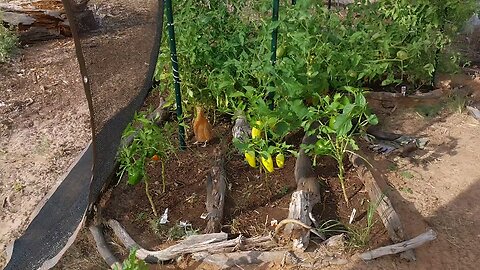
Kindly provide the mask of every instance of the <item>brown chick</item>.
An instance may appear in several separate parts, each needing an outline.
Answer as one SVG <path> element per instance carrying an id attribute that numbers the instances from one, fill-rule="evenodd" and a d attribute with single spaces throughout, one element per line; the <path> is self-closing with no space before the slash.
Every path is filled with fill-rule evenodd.
<path id="1" fill-rule="evenodd" d="M 196 106 L 196 112 L 197 114 L 193 124 L 193 129 L 195 136 L 196 141 L 195 144 L 203 142 L 204 143 L 203 147 L 205 147 L 207 142 L 212 139 L 213 135 L 213 132 L 211 124 L 208 121 L 204 114 L 203 109 L 201 106 Z"/>

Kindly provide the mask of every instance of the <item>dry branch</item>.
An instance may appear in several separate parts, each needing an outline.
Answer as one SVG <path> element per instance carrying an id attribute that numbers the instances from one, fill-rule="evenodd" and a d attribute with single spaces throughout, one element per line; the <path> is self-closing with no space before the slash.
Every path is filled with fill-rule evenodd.
<path id="1" fill-rule="evenodd" d="M 259 265 L 273 262 L 283 267 L 287 265 L 292 265 L 298 267 L 304 267 L 310 269 L 320 269 L 329 265 L 337 265 L 349 263 L 344 259 L 332 256 L 331 252 L 325 252 L 325 250 L 332 248 L 337 249 L 341 244 L 343 247 L 343 235 L 337 235 L 328 239 L 322 243 L 320 248 L 314 251 L 304 252 L 297 252 L 285 250 L 253 251 L 241 251 L 212 254 L 208 252 L 201 252 L 192 254 L 193 259 L 203 262 L 213 264 L 223 269 L 228 269 L 232 267 L 238 267 L 242 265 L 250 265 L 252 264 Z"/>
<path id="2" fill-rule="evenodd" d="M 136 252 L 137 258 L 144 260 L 149 263 L 158 263 L 174 259 L 182 255 L 207 251 L 211 253 L 225 252 L 226 248 L 233 248 L 229 251 L 236 249 L 241 249 L 246 246 L 267 245 L 271 245 L 271 237 L 269 236 L 258 237 L 250 239 L 246 239 L 241 235 L 235 239 L 227 240 L 227 233 L 216 233 L 190 236 L 179 243 L 159 251 L 149 251 L 139 246 L 130 236 L 117 220 L 110 220 L 109 225 L 113 230 L 115 234 L 127 249 L 138 248 Z"/>
<path id="3" fill-rule="evenodd" d="M 97 225 L 98 226 L 90 226 L 89 229 L 93 237 L 96 244 L 97 249 L 101 256 L 104 260 L 110 267 L 112 269 L 121 269 L 122 267 L 121 263 L 118 260 L 108 247 L 105 240 L 101 227 Z"/>
<path id="4" fill-rule="evenodd" d="M 396 244 L 405 240 L 405 234 L 398 214 L 394 209 L 390 200 L 380 188 L 378 181 L 384 181 L 380 173 L 366 163 L 361 157 L 365 158 L 364 153 L 359 152 L 360 156 L 354 155 L 349 156 L 353 165 L 356 167 L 359 178 L 364 182 L 365 187 L 372 202 L 379 204 L 376 210 L 389 234 L 390 239 Z M 412 250 L 407 250 L 401 254 L 401 257 L 409 261 L 413 261 L 416 260 L 415 256 Z"/>
<path id="5" fill-rule="evenodd" d="M 423 233 L 412 239 L 399 243 L 379 248 L 361 254 L 358 256 L 364 260 L 371 260 L 383 256 L 388 255 L 395 254 L 416 248 L 426 243 L 436 239 L 437 234 L 430 228 L 427 232 Z"/>
<path id="6" fill-rule="evenodd" d="M 222 225 L 223 216 L 224 210 L 224 202 L 226 190 L 226 175 L 224 165 L 225 167 L 225 159 L 221 150 L 221 153 L 217 154 L 211 172 L 207 177 L 207 197 L 206 206 L 208 214 L 207 216 L 208 220 L 205 230 L 205 233 L 211 233 L 220 232 Z"/>

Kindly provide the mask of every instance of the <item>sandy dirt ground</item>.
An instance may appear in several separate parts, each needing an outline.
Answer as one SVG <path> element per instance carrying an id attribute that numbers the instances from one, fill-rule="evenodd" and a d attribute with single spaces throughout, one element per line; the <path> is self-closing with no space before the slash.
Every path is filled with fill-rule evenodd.
<path id="1" fill-rule="evenodd" d="M 397 107 L 387 104 L 390 112 L 381 118 L 381 123 L 389 130 L 429 138 L 429 143 L 425 150 L 415 152 L 409 158 L 387 157 L 379 159 L 378 166 L 382 166 L 389 183 L 388 195 L 399 213 L 408 236 L 413 237 L 432 227 L 438 234 L 438 239 L 416 250 L 417 262 L 405 262 L 393 255 L 367 263 L 353 261 L 340 269 L 475 269 L 480 253 L 478 246 L 480 239 L 480 206 L 477 201 L 480 196 L 480 171 L 477 166 L 480 155 L 480 123 L 467 113 L 456 110 L 454 101 L 446 103 L 444 110 L 427 117 L 420 115 L 426 110 L 410 104 L 401 104 Z M 55 183 L 90 139 L 88 111 L 80 81 L 73 43 L 69 39 L 42 43 L 21 50 L 11 63 L 0 65 L 0 251 L 2 255 L 6 245 L 23 232 L 36 205 Z M 66 254 L 71 260 L 62 261 L 56 269 L 108 269 L 98 256 L 88 231 L 84 229 L 77 242 Z M 480 86 L 477 80 L 468 79 L 452 83 L 452 87 L 469 87 L 475 91 L 474 98 L 478 101 Z"/>
<path id="2" fill-rule="evenodd" d="M 42 43 L 19 50 L 10 63 L 0 64 L 0 254 L 1 252 L 0 267 L 4 262 L 4 251 L 7 244 L 22 233 L 31 220 L 30 216 L 39 202 L 56 183 L 87 144 L 90 139 L 89 115 L 77 62 L 74 52 L 73 40 L 61 40 Z"/>

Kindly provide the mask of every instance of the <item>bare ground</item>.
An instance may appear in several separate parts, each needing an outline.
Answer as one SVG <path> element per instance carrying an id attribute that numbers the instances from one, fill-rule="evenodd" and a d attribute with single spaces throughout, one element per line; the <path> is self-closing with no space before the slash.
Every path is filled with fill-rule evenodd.
<path id="1" fill-rule="evenodd" d="M 23 232 L 35 207 L 90 139 L 87 108 L 71 40 L 64 40 L 39 44 L 21 51 L 19 56 L 11 63 L 0 66 L 0 204 L 0 251 L 4 251 L 5 245 Z M 429 117 L 422 117 L 415 105 L 403 104 L 395 112 L 382 118 L 382 124 L 390 130 L 429 138 L 430 142 L 424 151 L 419 151 L 409 158 L 378 158 L 378 166 L 382 166 L 390 184 L 389 195 L 400 215 L 408 235 L 412 237 L 423 232 L 428 226 L 438 232 L 438 239 L 416 250 L 417 262 L 407 263 L 393 256 L 382 258 L 370 263 L 352 262 L 341 269 L 475 269 L 480 253 L 478 248 L 480 223 L 478 199 L 480 195 L 480 170 L 476 167 L 480 156 L 480 123 L 465 112 L 457 112 L 448 109 Z M 79 261 L 60 265 L 57 269 L 100 269 L 106 266 L 100 259 L 86 230 L 79 235 L 81 242 L 71 252 Z M 480 88 L 478 81 L 463 79 L 460 83 L 476 90 L 478 99 Z M 5 262 L 0 260 L 0 266 Z"/>
<path id="2" fill-rule="evenodd" d="M 73 40 L 61 40 L 42 43 L 20 50 L 10 63 L 0 64 L 0 226 L 0 269 L 4 262 L 4 252 L 6 245 L 21 234 L 31 220 L 31 214 L 41 200 L 65 172 L 90 139 L 89 115 L 77 62 L 74 52 Z"/>

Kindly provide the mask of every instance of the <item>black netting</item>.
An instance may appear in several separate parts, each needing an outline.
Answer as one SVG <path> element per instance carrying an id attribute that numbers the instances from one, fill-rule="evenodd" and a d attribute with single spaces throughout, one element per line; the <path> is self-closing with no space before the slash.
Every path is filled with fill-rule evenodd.
<path id="1" fill-rule="evenodd" d="M 93 144 L 87 148 L 60 185 L 37 214 L 22 237 L 16 240 L 9 253 L 10 257 L 6 269 L 35 269 L 52 267 L 75 236 L 89 205 L 96 201 L 102 189 L 115 171 L 115 159 L 123 130 L 133 117 L 134 113 L 142 104 L 151 86 L 161 35 L 163 11 L 162 0 L 63 0 L 75 41 L 77 54 L 90 110 L 93 135 Z"/>
<path id="2" fill-rule="evenodd" d="M 90 108 L 92 113 L 92 123 L 94 135 L 94 151 L 95 165 L 90 197 L 90 202 L 95 201 L 105 181 L 113 171 L 115 158 L 123 129 L 131 119 L 135 110 L 140 107 L 151 85 L 160 40 L 161 22 L 159 0 L 115 0 L 111 1 L 91 0 L 88 4 L 88 9 L 93 11 L 95 23 L 85 23 L 98 29 L 84 31 L 80 27 L 78 37 L 78 44 L 83 54 L 82 73 L 87 93 L 91 98 Z M 76 5 L 75 0 L 68 0 L 71 5 Z"/>

